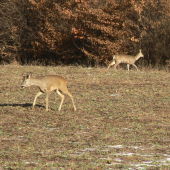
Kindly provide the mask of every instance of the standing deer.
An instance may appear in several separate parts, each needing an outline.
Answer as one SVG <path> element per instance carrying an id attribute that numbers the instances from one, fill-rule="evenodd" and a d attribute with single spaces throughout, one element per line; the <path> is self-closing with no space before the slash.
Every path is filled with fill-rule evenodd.
<path id="1" fill-rule="evenodd" d="M 114 68 L 116 69 L 117 66 L 121 63 L 125 63 L 127 64 L 127 68 L 129 72 L 129 67 L 130 63 L 132 65 L 138 70 L 137 65 L 136 67 L 135 63 L 140 57 L 144 57 L 144 56 L 141 51 L 140 49 L 139 52 L 136 56 L 135 56 L 123 54 L 114 55 L 113 58 L 112 62 L 110 63 L 107 69 L 108 70 L 110 66 L 114 65 L 115 64 Z"/>
<path id="2" fill-rule="evenodd" d="M 63 103 L 64 101 L 65 96 L 61 93 L 61 91 L 67 94 L 71 99 L 73 104 L 74 110 L 75 112 L 76 110 L 76 106 L 75 108 L 74 100 L 71 94 L 68 90 L 67 87 L 67 83 L 65 79 L 63 77 L 55 75 L 50 75 L 37 78 L 34 79 L 29 77 L 31 76 L 29 75 L 25 76 L 23 78 L 22 88 L 27 87 L 34 85 L 38 87 L 39 87 L 40 91 L 36 94 L 33 104 L 33 109 L 34 107 L 37 99 L 41 94 L 45 93 L 47 94 L 46 97 L 46 109 L 48 112 L 48 101 L 49 95 L 51 91 L 56 91 L 57 93 L 61 98 L 61 102 L 58 110 L 60 111 Z"/>

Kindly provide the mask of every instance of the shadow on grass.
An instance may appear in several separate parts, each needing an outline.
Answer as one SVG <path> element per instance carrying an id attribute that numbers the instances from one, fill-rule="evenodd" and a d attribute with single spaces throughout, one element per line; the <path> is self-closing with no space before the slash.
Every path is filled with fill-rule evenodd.
<path id="1" fill-rule="evenodd" d="M 21 104 L 11 103 L 13 104 L 9 103 L 11 104 L 5 103 L 1 104 L 0 103 L 0 107 L 11 106 L 16 107 L 20 106 L 24 108 L 32 107 L 32 104 L 30 103 Z M 44 106 L 38 105 L 36 103 L 35 107 L 40 107 L 44 108 Z"/>

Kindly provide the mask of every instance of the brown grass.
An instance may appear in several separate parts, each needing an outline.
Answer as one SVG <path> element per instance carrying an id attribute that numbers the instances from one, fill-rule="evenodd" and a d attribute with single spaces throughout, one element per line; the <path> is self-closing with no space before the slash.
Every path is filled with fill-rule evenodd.
<path id="1" fill-rule="evenodd" d="M 126 70 L 119 70 L 115 72 L 112 68 L 105 74 L 102 68 L 93 68 L 91 69 L 79 67 L 53 67 L 31 66 L 14 66 L 0 66 L 0 165 L 0 169 L 100 169 L 125 169 L 132 168 L 137 169 L 142 166 L 145 169 L 170 169 L 170 149 L 169 145 L 170 141 L 170 117 L 169 113 L 170 109 L 170 73 L 163 71 L 150 70 L 138 72 L 131 70 L 129 74 Z M 22 75 L 30 72 L 35 73 L 31 76 L 56 74 L 65 77 L 68 82 L 68 88 L 75 100 L 77 112 L 74 112 L 70 98 L 66 96 L 61 112 L 57 110 L 60 103 L 59 96 L 52 93 L 49 100 L 49 112 L 45 112 L 45 94 L 39 97 L 34 110 L 32 110 L 32 103 L 35 95 L 38 91 L 38 87 L 32 87 L 21 89 Z"/>

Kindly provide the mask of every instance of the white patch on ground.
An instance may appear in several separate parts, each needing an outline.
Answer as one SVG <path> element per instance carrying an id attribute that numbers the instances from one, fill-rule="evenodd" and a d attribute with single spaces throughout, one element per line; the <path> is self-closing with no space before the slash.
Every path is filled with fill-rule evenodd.
<path id="1" fill-rule="evenodd" d="M 122 96 L 119 94 L 113 94 L 109 95 L 114 97 L 117 96 Z"/>
<path id="2" fill-rule="evenodd" d="M 140 161 L 136 164 L 133 162 L 129 162 L 131 167 L 127 168 L 130 170 L 143 170 L 147 168 L 145 167 L 159 167 L 163 165 L 170 165 L 170 155 L 168 154 L 163 154 L 159 153 L 159 155 L 163 157 L 162 159 L 158 160 L 154 160 L 154 157 L 155 153 L 149 152 L 149 154 L 145 153 L 137 153 L 140 152 L 146 151 L 149 149 L 139 146 L 132 146 L 114 145 L 107 145 L 109 146 L 104 146 L 104 148 L 98 147 L 87 148 L 78 152 L 74 153 L 71 153 L 70 156 L 77 157 L 82 155 L 80 154 L 83 154 L 87 152 L 92 152 L 97 151 L 108 152 L 108 153 L 107 157 L 102 157 L 99 159 L 108 160 L 109 160 L 110 163 L 106 163 L 107 166 L 113 166 L 117 164 L 121 165 L 122 163 L 122 166 L 124 161 L 123 159 L 124 157 L 135 156 L 145 157 L 145 161 Z M 134 152 L 121 152 L 119 151 L 126 149 L 124 148 L 132 150 Z M 115 149 L 119 149 L 116 153 L 115 150 Z M 109 169 L 111 168 L 112 170 L 112 167 L 109 167 Z M 154 147 L 153 145 L 152 148 Z M 113 151 L 114 149 L 114 152 L 111 151 Z M 90 157 L 89 159 L 91 159 Z M 112 153 L 109 153 L 110 152 Z"/>

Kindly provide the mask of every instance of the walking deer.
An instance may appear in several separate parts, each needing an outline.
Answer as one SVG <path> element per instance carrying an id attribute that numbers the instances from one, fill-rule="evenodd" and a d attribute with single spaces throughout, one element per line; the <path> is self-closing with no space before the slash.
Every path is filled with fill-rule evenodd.
<path id="1" fill-rule="evenodd" d="M 116 69 L 117 66 L 121 63 L 125 63 L 127 64 L 127 68 L 129 72 L 129 67 L 130 63 L 132 65 L 138 70 L 137 65 L 136 67 L 135 63 L 140 57 L 144 57 L 144 56 L 141 51 L 140 49 L 139 52 L 136 56 L 135 56 L 123 54 L 114 55 L 113 58 L 112 62 L 110 63 L 107 69 L 107 71 L 110 67 L 111 66 L 115 64 L 114 68 Z"/>
<path id="2" fill-rule="evenodd" d="M 25 76 L 23 78 L 22 88 L 27 87 L 34 85 L 38 87 L 39 87 L 40 91 L 36 94 L 35 99 L 34 97 L 33 108 L 34 108 L 37 99 L 41 94 L 45 93 L 47 94 L 46 97 L 46 109 L 48 112 L 48 101 L 49 95 L 51 91 L 56 91 L 59 96 L 61 97 L 61 101 L 60 105 L 58 109 L 60 112 L 63 103 L 64 101 L 65 96 L 61 93 L 61 91 L 68 95 L 71 99 L 73 104 L 74 110 L 75 112 L 76 110 L 76 106 L 75 108 L 74 100 L 70 92 L 68 91 L 67 86 L 67 82 L 63 77 L 56 75 L 50 75 L 37 78 L 34 79 L 29 77 L 31 76 L 29 75 Z"/>

